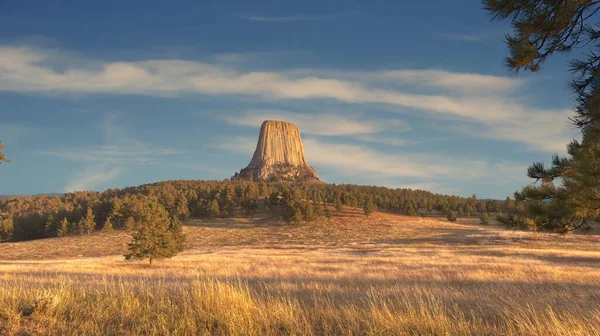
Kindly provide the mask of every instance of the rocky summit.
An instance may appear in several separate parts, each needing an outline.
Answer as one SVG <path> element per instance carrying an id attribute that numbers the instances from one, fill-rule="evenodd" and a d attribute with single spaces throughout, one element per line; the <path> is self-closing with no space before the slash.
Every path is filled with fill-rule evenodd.
<path id="1" fill-rule="evenodd" d="M 299 128 L 289 122 L 268 120 L 262 124 L 256 149 L 249 165 L 234 176 L 234 178 L 253 180 L 280 181 L 288 181 L 311 182 L 320 181 L 316 172 L 306 161 Z"/>

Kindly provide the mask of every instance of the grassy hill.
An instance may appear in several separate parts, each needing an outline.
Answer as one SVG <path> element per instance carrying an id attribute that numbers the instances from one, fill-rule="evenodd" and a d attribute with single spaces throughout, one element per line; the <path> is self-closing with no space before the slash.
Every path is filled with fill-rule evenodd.
<path id="1" fill-rule="evenodd" d="M 591 335 L 600 330 L 600 236 L 533 234 L 477 225 L 475 220 L 463 220 L 456 224 L 432 218 L 421 218 L 379 213 L 367 218 L 357 209 L 347 207 L 332 219 L 296 226 L 283 225 L 271 219 L 238 218 L 217 220 L 189 220 L 185 228 L 188 239 L 185 252 L 170 260 L 160 261 L 154 266 L 124 261 L 122 256 L 129 238 L 125 232 L 0 244 L 0 334 L 15 335 L 27 334 L 100 335 L 120 334 L 181 335 L 370 334 L 471 335 L 500 334 Z"/>

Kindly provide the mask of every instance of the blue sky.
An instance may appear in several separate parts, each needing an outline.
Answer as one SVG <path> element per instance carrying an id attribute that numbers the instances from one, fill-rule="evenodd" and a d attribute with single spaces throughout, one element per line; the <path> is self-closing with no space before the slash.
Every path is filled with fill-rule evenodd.
<path id="1" fill-rule="evenodd" d="M 279 118 L 299 125 L 308 159 L 326 182 L 408 187 L 468 196 L 503 198 L 530 182 L 525 175 L 527 166 L 533 161 L 548 161 L 553 153 L 565 153 L 565 144 L 578 134 L 567 123 L 573 102 L 567 86 L 566 58 L 553 59 L 539 74 L 511 74 L 501 64 L 507 53 L 502 37 L 509 31 L 507 24 L 490 21 L 479 0 L 423 2 L 377 1 L 295 1 L 200 1 L 174 4 L 150 1 L 105 1 L 99 2 L 61 1 L 54 5 L 17 1 L 0 1 L 0 136 L 11 163 L 0 166 L 0 194 L 22 194 L 105 189 L 171 179 L 225 179 L 249 163 L 262 120 Z"/>

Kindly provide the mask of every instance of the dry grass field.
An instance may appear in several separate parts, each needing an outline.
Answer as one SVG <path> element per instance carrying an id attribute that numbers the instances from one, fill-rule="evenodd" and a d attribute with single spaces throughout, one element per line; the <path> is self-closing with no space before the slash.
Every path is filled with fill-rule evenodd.
<path id="1" fill-rule="evenodd" d="M 345 209 L 343 213 L 331 219 L 295 227 L 280 225 L 268 219 L 191 220 L 185 228 L 188 240 L 185 252 L 170 260 L 159 261 L 151 267 L 141 262 L 125 262 L 122 256 L 129 238 L 125 232 L 0 244 L 0 335 L 309 335 L 600 335 L 600 236 L 535 234 L 481 226 L 473 219 L 453 224 L 438 219 L 409 217 L 378 213 L 366 219 L 358 209 Z"/>

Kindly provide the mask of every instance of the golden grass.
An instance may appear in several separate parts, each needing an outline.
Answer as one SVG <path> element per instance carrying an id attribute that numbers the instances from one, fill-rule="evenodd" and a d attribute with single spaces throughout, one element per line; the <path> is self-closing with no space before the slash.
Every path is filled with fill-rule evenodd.
<path id="1" fill-rule="evenodd" d="M 442 221 L 381 214 L 366 219 L 348 208 L 343 215 L 330 221 L 291 228 L 262 221 L 243 220 L 193 221 L 185 228 L 189 238 L 187 251 L 172 259 L 158 262 L 155 266 L 126 262 L 118 254 L 126 239 L 122 233 L 95 236 L 98 245 L 90 245 L 82 252 L 68 253 L 67 245 L 93 244 L 94 237 L 71 237 L 36 242 L 0 244 L 0 316 L 0 334 L 13 335 L 200 335 L 207 334 L 232 335 L 520 335 L 600 335 L 600 238 L 596 236 L 556 236 L 507 231 L 465 223 L 453 224 Z M 92 258 L 78 257 L 100 252 L 108 247 L 111 255 Z M 48 253 L 53 257 L 37 261 L 35 256 Z"/>

